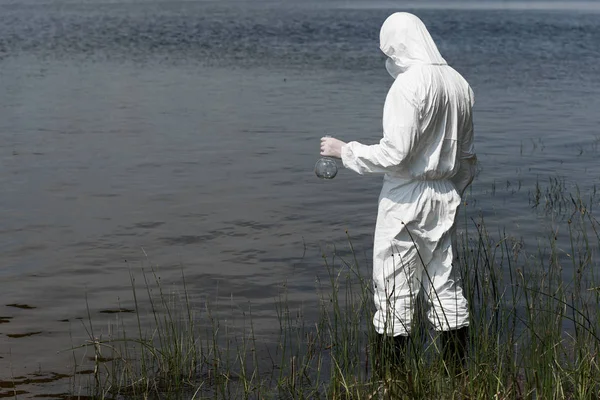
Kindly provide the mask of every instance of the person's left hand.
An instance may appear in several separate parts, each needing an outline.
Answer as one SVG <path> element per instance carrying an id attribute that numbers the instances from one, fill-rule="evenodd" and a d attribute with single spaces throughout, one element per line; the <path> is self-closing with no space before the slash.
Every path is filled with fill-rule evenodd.
<path id="1" fill-rule="evenodd" d="M 322 137 L 321 140 L 321 144 L 320 148 L 321 150 L 320 155 L 323 156 L 333 157 L 337 158 L 341 158 L 341 149 L 346 143 L 342 141 L 335 138 L 329 137 Z"/>

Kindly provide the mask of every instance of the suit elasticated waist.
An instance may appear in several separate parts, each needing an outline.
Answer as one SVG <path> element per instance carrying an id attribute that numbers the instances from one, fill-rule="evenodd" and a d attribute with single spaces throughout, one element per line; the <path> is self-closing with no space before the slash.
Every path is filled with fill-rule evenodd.
<path id="1" fill-rule="evenodd" d="M 450 178 L 446 177 L 440 178 L 429 178 L 424 175 L 416 176 L 404 175 L 396 174 L 398 175 L 386 174 L 386 178 L 389 180 L 398 181 L 403 181 L 407 183 L 412 182 L 439 182 L 446 181 L 451 182 Z"/>

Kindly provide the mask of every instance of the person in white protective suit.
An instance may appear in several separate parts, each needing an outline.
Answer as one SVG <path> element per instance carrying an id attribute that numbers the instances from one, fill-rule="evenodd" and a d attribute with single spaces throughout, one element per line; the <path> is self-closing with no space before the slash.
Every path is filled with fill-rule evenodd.
<path id="1" fill-rule="evenodd" d="M 469 321 L 467 304 L 458 275 L 453 269 L 452 237 L 462 194 L 474 177 L 476 162 L 473 145 L 473 129 L 472 110 L 474 95 L 467 81 L 443 59 L 424 24 L 418 17 L 408 13 L 394 13 L 383 23 L 380 34 L 380 48 L 387 57 L 386 68 L 395 79 L 386 97 L 383 112 L 383 137 L 377 145 L 367 145 L 356 142 L 345 143 L 335 138 L 327 137 L 321 139 L 321 155 L 341 158 L 344 166 L 360 174 L 384 174 L 383 185 L 379 200 L 373 251 L 373 282 L 376 311 L 373 322 L 379 334 L 393 337 L 397 347 L 406 346 L 411 329 L 416 296 L 422 288 L 428 303 L 428 320 L 441 335 L 444 357 L 464 362 Z"/>

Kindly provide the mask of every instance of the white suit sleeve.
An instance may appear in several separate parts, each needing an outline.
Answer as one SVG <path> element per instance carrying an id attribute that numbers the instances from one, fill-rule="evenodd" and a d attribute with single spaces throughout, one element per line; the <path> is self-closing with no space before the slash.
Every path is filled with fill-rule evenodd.
<path id="1" fill-rule="evenodd" d="M 419 113 L 415 105 L 403 95 L 392 89 L 386 100 L 383 116 L 383 137 L 377 145 L 365 145 L 358 142 L 350 142 L 342 147 L 341 156 L 344 166 L 360 174 L 371 173 L 386 173 L 398 170 L 414 148 L 419 138 Z"/>
<path id="2" fill-rule="evenodd" d="M 460 164 L 458 172 L 451 179 L 462 198 L 462 196 L 465 190 L 472 182 L 476 173 L 477 158 L 474 151 L 473 138 L 474 138 L 473 123 L 471 118 L 469 125 L 469 129 L 464 136 L 461 146 L 460 153 Z M 471 108 L 474 104 L 474 98 L 472 90 L 469 89 Z"/>
<path id="3" fill-rule="evenodd" d="M 476 171 L 477 159 L 476 155 L 472 150 L 472 145 L 471 147 L 471 151 L 467 152 L 461 151 L 460 165 L 457 173 L 451 179 L 455 186 L 459 194 L 462 196 L 465 190 L 472 182 L 475 176 Z"/>

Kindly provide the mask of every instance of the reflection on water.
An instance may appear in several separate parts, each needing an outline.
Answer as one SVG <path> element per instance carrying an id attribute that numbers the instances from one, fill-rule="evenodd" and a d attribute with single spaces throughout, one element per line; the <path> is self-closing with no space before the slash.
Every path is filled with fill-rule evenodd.
<path id="1" fill-rule="evenodd" d="M 100 322 L 135 309 L 131 286 L 141 287 L 139 268 L 156 265 L 165 287 L 178 290 L 183 271 L 191 297 L 220 300 L 218 310 L 243 309 L 250 303 L 265 332 L 274 327 L 274 304 L 285 284 L 291 306 L 314 302 L 315 277 L 324 274 L 321 252 L 347 252 L 347 231 L 361 261 L 368 267 L 381 177 L 358 177 L 342 169 L 333 181 L 322 181 L 313 176 L 319 138 L 328 133 L 343 139 L 376 142 L 380 134 L 381 108 L 390 83 L 377 42 L 379 26 L 390 11 L 378 6 L 340 8 L 336 2 L 321 5 L 212 3 L 19 3 L 2 1 L 0 5 L 0 148 L 3 222 L 0 231 L 2 293 L 0 297 L 0 378 L 29 374 L 34 365 L 45 371 L 69 371 L 72 361 L 68 352 L 55 353 L 90 339 L 82 324 L 89 314 Z M 508 232 L 528 244 L 552 221 L 541 207 L 553 200 L 553 184 L 568 192 L 578 186 L 585 195 L 593 194 L 597 179 L 599 93 L 598 77 L 600 28 L 595 15 L 572 12 L 421 8 L 417 12 L 431 29 L 445 57 L 471 82 L 476 94 L 477 150 L 482 169 L 470 192 L 466 210 L 469 216 L 482 215 L 488 225 Z"/>

